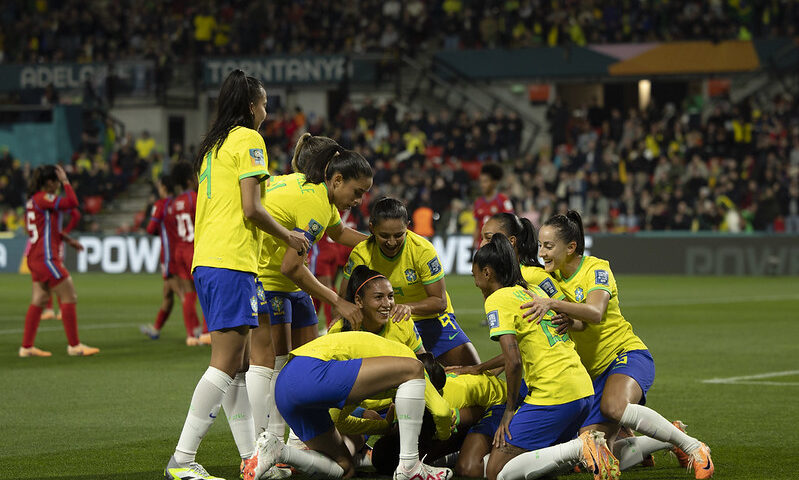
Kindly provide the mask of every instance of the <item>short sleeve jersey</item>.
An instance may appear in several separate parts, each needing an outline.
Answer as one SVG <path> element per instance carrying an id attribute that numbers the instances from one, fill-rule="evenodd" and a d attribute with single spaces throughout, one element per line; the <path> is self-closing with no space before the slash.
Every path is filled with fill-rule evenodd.
<path id="1" fill-rule="evenodd" d="M 523 278 L 530 285 L 535 285 L 542 289 L 549 297 L 555 299 L 562 300 L 566 297 L 560 290 L 557 285 L 557 283 L 543 268 L 534 266 L 524 266 L 520 266 Z"/>
<path id="2" fill-rule="evenodd" d="M 199 266 L 221 268 L 256 273 L 261 243 L 261 232 L 254 223 L 244 217 L 241 199 L 240 181 L 245 178 L 255 177 L 262 181 L 269 176 L 267 169 L 265 144 L 263 138 L 257 131 L 243 127 L 236 127 L 231 130 L 223 143 L 206 154 L 200 169 L 195 221 L 193 269 Z"/>
<path id="3" fill-rule="evenodd" d="M 444 273 L 439 258 L 435 249 L 429 241 L 408 229 L 401 251 L 395 256 L 390 258 L 384 255 L 376 241 L 371 238 L 361 242 L 354 248 L 344 269 L 344 275 L 348 280 L 354 268 L 359 265 L 364 265 L 385 275 L 391 283 L 394 289 L 395 302 L 402 304 L 420 301 L 428 297 L 425 286 L 436 282 L 444 278 Z M 446 313 L 454 313 L 448 293 Z M 415 316 L 411 318 L 416 321 L 433 318 L 437 316 Z"/>
<path id="4" fill-rule="evenodd" d="M 194 224 L 196 213 L 197 193 L 193 191 L 189 190 L 175 197 L 173 203 L 172 212 L 177 230 L 177 240 L 180 247 L 189 247 L 193 246 L 195 229 Z"/>
<path id="5" fill-rule="evenodd" d="M 549 311 L 539 325 L 522 317 L 521 305 L 531 300 L 531 296 L 520 286 L 500 288 L 485 300 L 485 309 L 492 339 L 497 341 L 501 335 L 515 334 L 519 347 L 524 371 L 524 379 L 529 389 L 529 393 L 524 402 L 535 405 L 555 405 L 567 403 L 594 394 L 590 377 L 581 363 L 573 342 L 567 334 L 559 335 L 551 322 L 553 312 Z M 529 290 L 539 297 L 546 297 L 545 293 L 537 287 L 531 286 Z"/>
<path id="6" fill-rule="evenodd" d="M 323 183 L 317 184 L 306 183 L 305 174 L 293 173 L 288 175 L 273 177 L 266 187 L 263 199 L 264 207 L 277 222 L 289 230 L 301 231 L 312 245 L 318 242 L 327 228 L 340 223 L 340 215 L 335 206 L 329 202 L 327 186 Z M 281 273 L 281 265 L 288 246 L 271 235 L 264 235 L 259 265 L 258 275 L 266 291 L 293 292 L 300 289 Z"/>
<path id="7" fill-rule="evenodd" d="M 476 199 L 473 208 L 473 215 L 477 223 L 477 232 L 481 231 L 484 224 L 489 218 L 495 214 L 504 212 L 513 213 L 513 207 L 512 203 L 508 197 L 501 193 L 497 193 L 493 198 L 488 199 L 484 197 L 480 197 Z"/>
<path id="8" fill-rule="evenodd" d="M 475 375 L 459 375 L 452 373 L 448 373 L 446 382 L 443 391 L 443 398 L 454 408 L 461 408 L 478 406 L 486 408 L 506 402 L 507 394 L 507 387 L 505 382 L 493 375 L 486 373 Z"/>
<path id="9" fill-rule="evenodd" d="M 422 341 L 413 321 L 392 322 L 390 319 L 376 335 L 405 345 L 415 352 L 418 352 L 422 346 Z M 328 329 L 328 334 L 341 333 L 343 328 L 343 320 L 338 320 Z"/>
<path id="10" fill-rule="evenodd" d="M 594 290 L 605 290 L 611 295 L 600 325 L 588 323 L 586 329 L 581 332 L 574 331 L 570 333 L 576 345 L 576 349 L 582 361 L 592 378 L 598 377 L 619 354 L 632 350 L 647 349 L 646 345 L 634 334 L 632 327 L 621 314 L 617 285 L 608 261 L 590 256 L 583 256 L 576 272 L 570 278 L 562 278 L 559 271 L 555 271 L 555 277 L 562 291 L 570 302 L 585 303 L 587 295 Z"/>

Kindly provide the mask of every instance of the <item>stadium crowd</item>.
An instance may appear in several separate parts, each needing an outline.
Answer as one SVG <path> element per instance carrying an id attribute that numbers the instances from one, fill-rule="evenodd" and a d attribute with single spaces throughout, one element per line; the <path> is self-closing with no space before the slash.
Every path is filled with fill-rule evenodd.
<path id="1" fill-rule="evenodd" d="M 586 0 L 569 2 L 482 0 L 477 1 L 439 0 L 329 2 L 321 0 L 269 2 L 246 2 L 239 0 L 220 2 L 100 2 L 90 11 L 77 0 L 27 2 L 12 0 L 3 2 L 0 11 L 0 63 L 81 62 L 152 59 L 162 65 L 176 58 L 200 55 L 397 52 L 413 53 L 419 49 L 498 48 L 687 40 L 747 39 L 766 36 L 794 36 L 799 22 L 799 6 L 791 0 L 767 2 L 703 2 L 692 0 L 661 2 L 635 2 Z"/>

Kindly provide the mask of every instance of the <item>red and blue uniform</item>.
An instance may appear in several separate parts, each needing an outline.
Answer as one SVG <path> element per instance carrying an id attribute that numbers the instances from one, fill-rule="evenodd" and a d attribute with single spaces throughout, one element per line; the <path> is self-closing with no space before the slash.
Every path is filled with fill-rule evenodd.
<path id="1" fill-rule="evenodd" d="M 197 200 L 197 193 L 191 190 L 189 190 L 175 197 L 172 203 L 171 209 L 166 212 L 173 220 L 177 233 L 175 247 L 175 256 L 176 272 L 179 277 L 188 280 L 192 280 L 192 264 L 194 252 L 194 224 Z"/>
<path id="2" fill-rule="evenodd" d="M 61 225 L 63 212 L 78 208 L 78 200 L 70 184 L 64 184 L 64 197 L 41 191 L 33 195 L 26 204 L 26 224 L 29 237 L 30 249 L 27 259 L 28 265 L 33 281 L 44 283 L 50 288 L 54 287 L 70 275 L 63 265 L 62 256 L 62 234 Z M 77 222 L 75 215 L 67 228 L 71 229 Z"/>
<path id="3" fill-rule="evenodd" d="M 174 256 L 174 246 L 176 242 L 177 233 L 175 222 L 166 222 L 166 213 L 172 203 L 172 197 L 158 199 L 153 206 L 150 220 L 146 229 L 149 234 L 154 235 L 159 234 L 161 241 L 161 266 L 163 278 L 168 278 L 176 273 L 176 268 Z"/>
<path id="4" fill-rule="evenodd" d="M 489 199 L 482 197 L 476 199 L 473 208 L 473 215 L 477 222 L 476 231 L 481 232 L 484 224 L 490 217 L 496 214 L 505 212 L 509 213 L 513 213 L 513 206 L 508 197 L 501 193 L 497 193 L 493 198 Z"/>

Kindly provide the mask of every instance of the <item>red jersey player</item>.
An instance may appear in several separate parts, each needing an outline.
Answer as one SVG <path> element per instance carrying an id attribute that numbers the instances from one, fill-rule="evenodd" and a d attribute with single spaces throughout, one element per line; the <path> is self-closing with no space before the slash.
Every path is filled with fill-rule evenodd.
<path id="1" fill-rule="evenodd" d="M 37 348 L 33 345 L 43 309 L 47 303 L 51 292 L 55 292 L 60 302 L 64 327 L 68 342 L 67 353 L 72 356 L 84 356 L 98 354 L 100 350 L 80 343 L 77 330 L 76 297 L 74 285 L 68 271 L 64 267 L 61 255 L 62 237 L 60 226 L 60 213 L 78 207 L 78 201 L 65 172 L 60 166 L 46 165 L 35 168 L 29 186 L 29 199 L 26 205 L 26 224 L 31 246 L 27 261 L 33 282 L 32 300 L 26 315 L 22 344 L 19 350 L 19 357 L 41 356 L 50 357 L 51 353 Z M 64 197 L 55 195 L 62 184 L 64 189 Z"/>
<path id="2" fill-rule="evenodd" d="M 62 240 L 74 248 L 78 251 L 82 251 L 83 247 L 80 243 L 73 239 L 68 235 L 79 223 L 81 216 L 80 212 L 78 208 L 74 208 L 69 211 L 70 220 L 66 227 L 61 230 Z M 44 320 L 55 319 L 62 320 L 62 315 L 60 311 L 57 315 L 53 309 L 52 295 L 50 295 L 46 306 L 40 319 Z M 26 245 L 24 256 L 27 257 L 31 249 L 30 238 Z M 63 212 L 59 212 L 58 224 L 61 225 L 63 222 Z M 62 243 L 59 257 L 64 258 L 64 246 Z"/>
<path id="3" fill-rule="evenodd" d="M 503 194 L 497 191 L 498 185 L 503 176 L 503 171 L 501 165 L 489 163 L 482 166 L 479 180 L 481 191 L 483 196 L 476 199 L 474 203 L 473 212 L 474 217 L 477 223 L 474 235 L 474 248 L 478 249 L 481 242 L 481 233 L 483 224 L 492 216 L 495 214 L 504 212 L 513 213 L 513 207 L 511 201 Z"/>

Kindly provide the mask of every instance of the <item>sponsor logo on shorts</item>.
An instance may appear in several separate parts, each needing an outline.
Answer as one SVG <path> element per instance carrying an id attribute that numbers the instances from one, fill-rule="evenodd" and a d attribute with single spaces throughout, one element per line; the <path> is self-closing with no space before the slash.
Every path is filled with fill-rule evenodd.
<path id="1" fill-rule="evenodd" d="M 595 283 L 598 285 L 603 285 L 608 286 L 609 284 L 609 276 L 607 271 L 605 270 L 596 270 L 595 273 Z"/>
<path id="2" fill-rule="evenodd" d="M 249 153 L 251 161 L 253 166 L 265 166 L 264 153 L 262 149 L 258 148 L 249 149 Z"/>
<path id="3" fill-rule="evenodd" d="M 498 312 L 499 311 L 495 310 L 487 313 L 487 319 L 490 330 L 491 329 L 499 327 L 499 319 Z"/>
<path id="4" fill-rule="evenodd" d="M 584 293 L 582 288 L 581 287 L 577 287 L 575 290 L 575 299 L 577 302 L 581 302 L 584 298 Z"/>
<path id="5" fill-rule="evenodd" d="M 414 283 L 418 281 L 418 277 L 416 272 L 412 269 L 406 269 L 404 273 L 405 273 L 406 279 L 409 283 L 410 284 Z"/>
<path id="6" fill-rule="evenodd" d="M 430 260 L 427 264 L 430 270 L 431 275 L 434 276 L 440 273 L 442 269 L 438 258 L 437 257 Z"/>
<path id="7" fill-rule="evenodd" d="M 551 279 L 548 278 L 539 284 L 539 286 L 549 297 L 553 297 L 556 294 L 557 290 L 553 283 Z"/>

